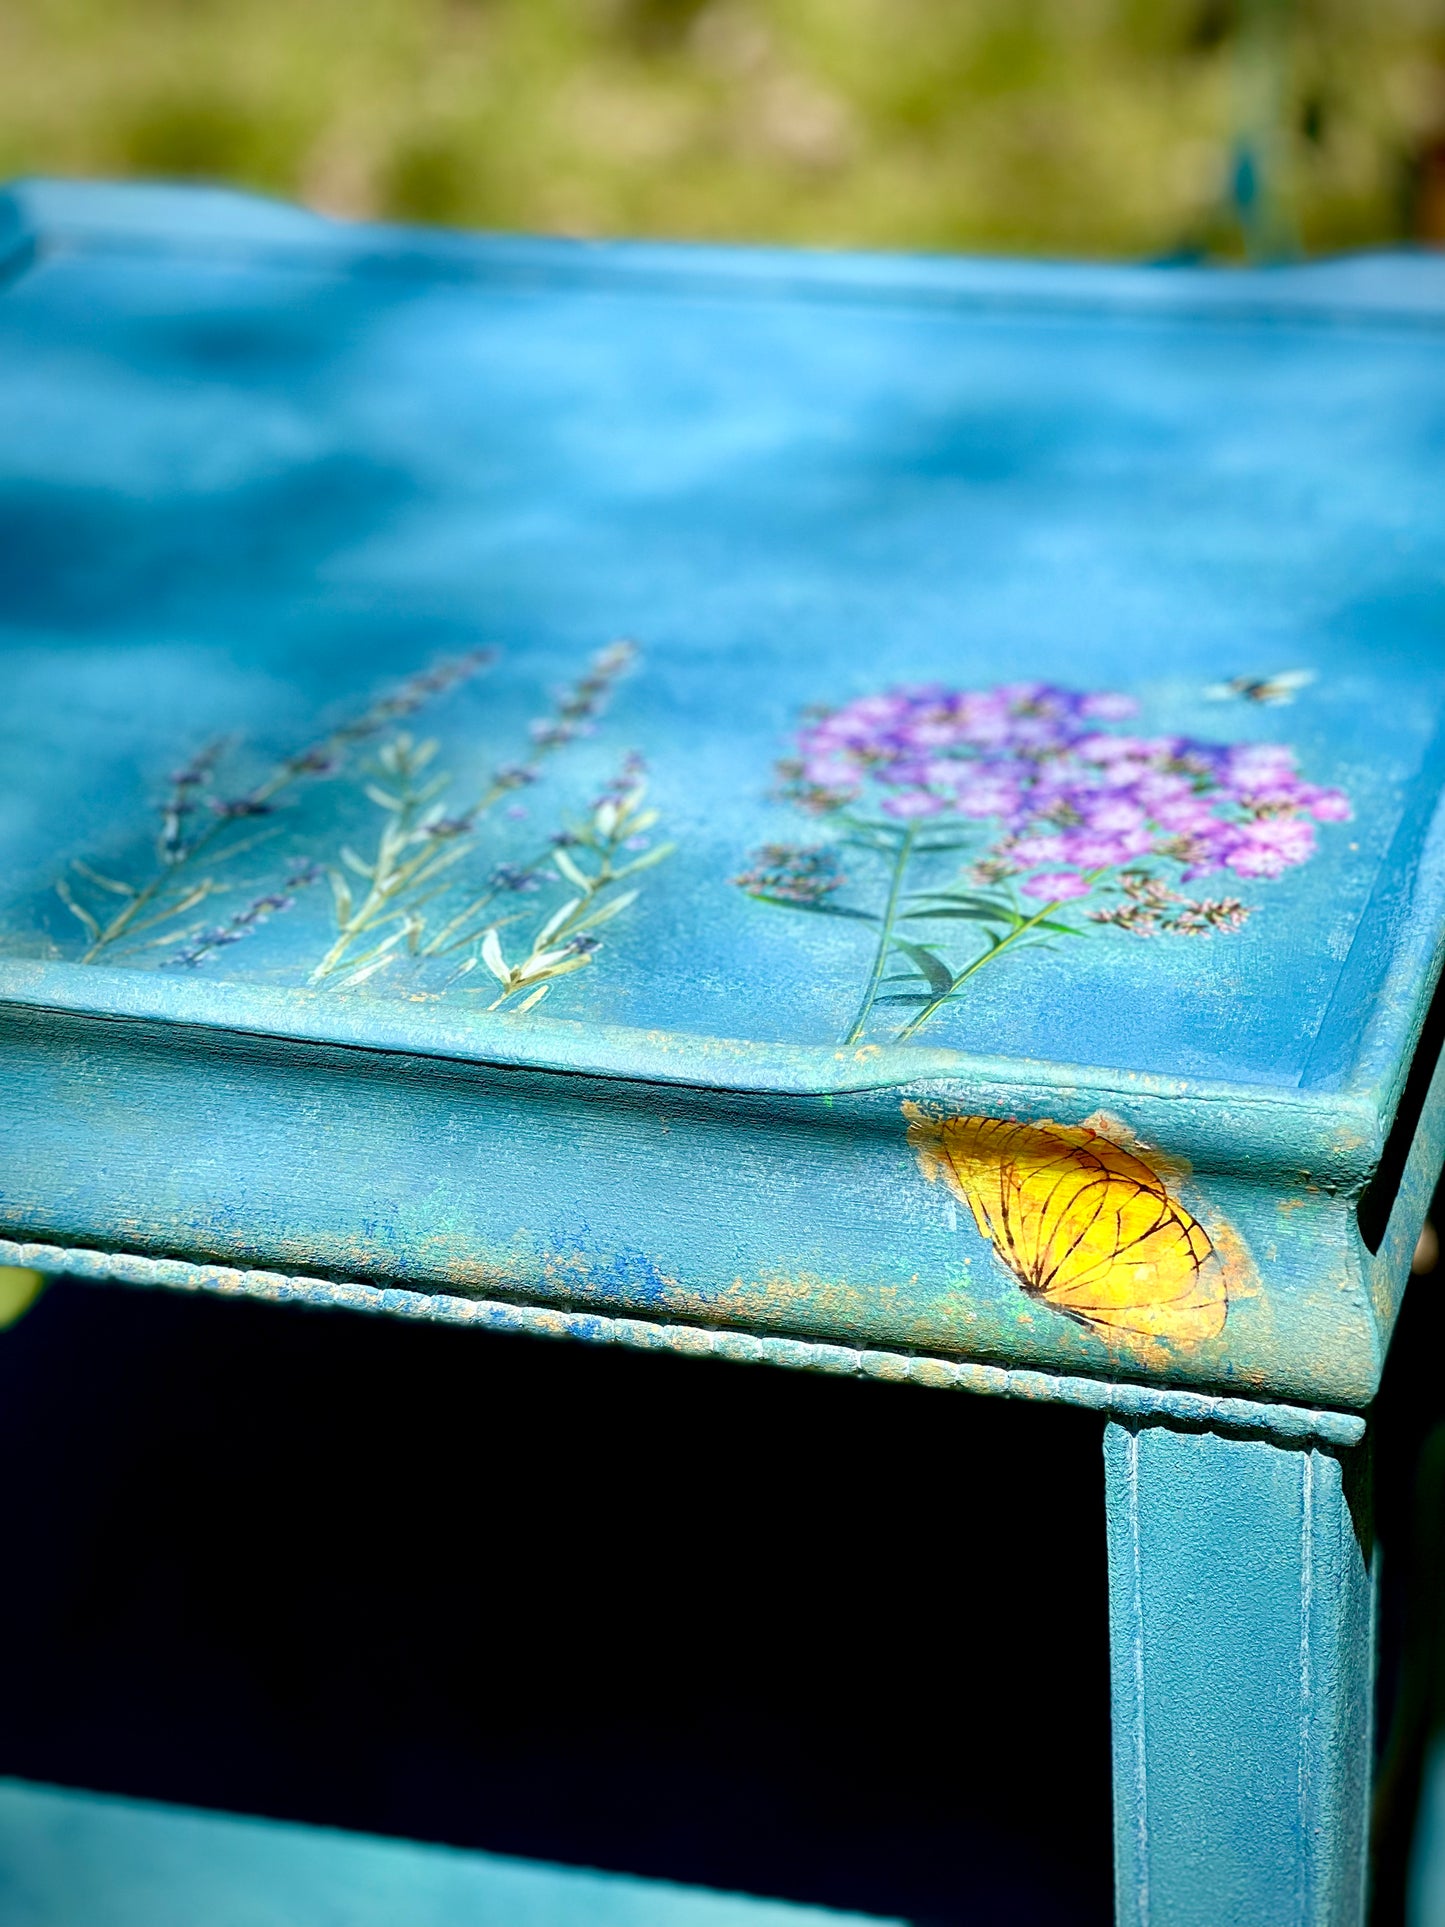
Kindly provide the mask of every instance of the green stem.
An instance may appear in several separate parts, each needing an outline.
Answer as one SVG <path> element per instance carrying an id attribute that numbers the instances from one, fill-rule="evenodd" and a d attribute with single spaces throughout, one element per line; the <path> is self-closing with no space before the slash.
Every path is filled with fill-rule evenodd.
<path id="1" fill-rule="evenodd" d="M 80 959 L 84 963 L 92 962 L 105 950 L 131 932 L 136 916 L 163 895 L 169 886 L 209 849 L 230 825 L 224 818 L 208 826 L 177 854 L 176 859 L 156 872 L 148 882 L 139 888 L 122 909 L 91 943 Z M 299 772 L 287 764 L 282 764 L 250 792 L 250 801 L 264 805 L 297 780 Z M 216 860 L 224 861 L 235 851 L 221 851 Z M 164 920 L 164 915 L 147 921 L 146 928 Z"/>
<path id="2" fill-rule="evenodd" d="M 535 935 L 519 970 L 541 953 L 566 944 L 584 922 L 596 899 L 617 880 L 613 873 L 613 859 L 621 845 L 621 838 L 613 837 L 598 852 L 600 863 L 599 871 L 587 880 L 586 888 L 580 888 L 576 903 L 566 919 L 549 934 L 543 943 Z M 524 979 L 507 988 L 487 1007 L 488 1011 L 497 1010 L 514 996 L 538 987 L 537 981 Z"/>
<path id="3" fill-rule="evenodd" d="M 857 1043 L 863 1035 L 881 985 L 892 941 L 902 890 L 916 835 L 916 825 L 911 822 L 901 836 L 895 856 L 889 892 L 882 920 L 877 950 L 863 999 L 852 1026 L 843 1041 L 845 1045 Z"/>
<path id="4" fill-rule="evenodd" d="M 356 941 L 381 921 L 394 922 L 404 914 L 404 904 L 398 902 L 406 886 L 426 864 L 431 853 L 427 850 L 403 863 L 395 861 L 411 839 L 425 796 L 415 788 L 414 776 L 418 773 L 408 766 L 394 778 L 402 807 L 385 823 L 378 842 L 376 859 L 367 895 L 338 926 L 338 935 L 307 980 L 312 986 L 332 975 L 343 964 Z"/>
<path id="5" fill-rule="evenodd" d="M 1057 899 L 1046 904 L 1032 916 L 1019 924 L 999 943 L 982 953 L 957 976 L 948 990 L 932 998 L 899 1033 L 899 1041 L 905 1041 L 913 1037 L 942 1005 L 951 999 L 968 979 L 986 964 L 996 959 L 1021 938 L 1042 923 L 1063 906 L 1065 899 Z M 1086 879 L 1092 886 L 1104 872 L 1087 873 Z"/>
<path id="6" fill-rule="evenodd" d="M 220 834 L 225 825 L 217 824 L 208 827 L 184 852 L 175 863 L 154 874 L 148 883 L 140 887 L 111 921 L 90 944 L 81 957 L 81 963 L 91 963 L 104 951 L 130 933 L 136 917 L 155 902 L 197 856 L 201 855 Z M 150 927 L 162 918 L 148 920 L 144 927 Z"/>

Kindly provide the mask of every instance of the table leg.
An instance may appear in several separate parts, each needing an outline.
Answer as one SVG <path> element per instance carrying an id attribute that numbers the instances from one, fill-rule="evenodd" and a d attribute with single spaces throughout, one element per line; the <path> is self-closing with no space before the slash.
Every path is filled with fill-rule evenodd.
<path id="1" fill-rule="evenodd" d="M 1105 1440 L 1110 1599 L 1117 1918 L 1119 1927 L 1358 1927 L 1364 1918 L 1374 1656 L 1373 1597 L 1366 1447 L 1347 1454 L 1151 1425 L 1109 1423 Z"/>

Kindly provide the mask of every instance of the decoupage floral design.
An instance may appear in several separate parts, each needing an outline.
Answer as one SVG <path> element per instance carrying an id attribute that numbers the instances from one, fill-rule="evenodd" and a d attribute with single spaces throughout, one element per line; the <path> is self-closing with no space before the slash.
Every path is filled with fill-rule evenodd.
<path id="1" fill-rule="evenodd" d="M 225 780 L 230 742 L 225 737 L 210 742 L 170 773 L 161 797 L 150 862 L 141 875 L 117 878 L 77 858 L 54 887 L 87 936 L 80 962 L 136 961 L 169 949 L 165 962 L 194 968 L 231 944 L 255 933 L 270 917 L 293 907 L 295 890 L 322 876 L 321 867 L 308 861 L 292 866 L 284 889 L 263 889 L 242 909 L 219 923 L 185 920 L 206 901 L 235 890 L 230 867 L 271 840 L 280 814 L 311 784 L 345 772 L 363 746 L 491 665 L 494 652 L 480 649 L 418 673 L 327 734 L 278 759 L 258 780 L 240 786 Z"/>
<path id="2" fill-rule="evenodd" d="M 532 827 L 533 810 L 518 798 L 541 783 L 549 763 L 592 735 L 638 653 L 630 642 L 616 642 L 595 653 L 575 681 L 558 690 L 528 728 L 521 753 L 494 764 L 472 794 L 456 801 L 452 776 L 436 767 L 439 743 L 397 726 L 492 666 L 495 652 L 478 650 L 415 675 L 325 736 L 274 763 L 259 779 L 243 786 L 227 780 L 235 746 L 218 740 L 191 757 L 168 778 L 148 866 L 142 875 L 114 876 L 76 858 L 55 888 L 87 936 L 79 961 L 141 963 L 194 972 L 260 932 L 316 884 L 329 884 L 332 929 L 307 967 L 307 982 L 319 988 L 352 990 L 387 973 L 415 996 L 491 988 L 490 1008 L 533 1009 L 554 982 L 594 963 L 605 941 L 597 932 L 636 902 L 643 874 L 672 852 L 651 836 L 659 814 L 645 805 L 646 765 L 630 750 L 579 819 L 560 809 L 545 833 Z M 303 804 L 316 782 L 353 777 L 356 807 L 370 811 L 370 825 L 337 846 L 317 830 Z M 272 852 L 281 837 L 306 846 L 283 863 Z M 229 897 L 241 905 L 218 918 L 213 905 Z"/>
<path id="3" fill-rule="evenodd" d="M 1113 692 L 1079 692 L 1039 682 L 1016 682 L 974 691 L 932 685 L 887 691 L 806 715 L 793 754 L 778 765 L 782 796 L 827 833 L 825 839 L 763 845 L 733 882 L 761 903 L 859 923 L 871 939 L 858 1007 L 843 1041 L 862 1040 L 885 1005 L 902 1015 L 897 1037 L 911 1039 L 985 967 L 1024 947 L 1086 935 L 1088 923 L 1142 937 L 1223 935 L 1241 928 L 1253 910 L 1237 895 L 1199 896 L 1182 887 L 1214 875 L 1255 883 L 1278 877 L 1315 853 L 1317 824 L 1348 821 L 1351 810 L 1343 791 L 1305 781 L 1289 748 L 1275 744 L 1219 744 L 1176 735 L 1138 736 L 1115 729 L 1138 712 L 1133 698 Z"/>

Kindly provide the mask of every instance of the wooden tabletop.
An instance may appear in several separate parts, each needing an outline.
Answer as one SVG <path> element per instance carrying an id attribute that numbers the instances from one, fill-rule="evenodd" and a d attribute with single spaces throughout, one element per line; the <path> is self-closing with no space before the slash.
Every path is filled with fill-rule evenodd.
<path id="1" fill-rule="evenodd" d="M 1113 1404 L 1136 1393 L 1324 1408 L 1348 1429 L 1372 1393 L 1445 1135 L 1426 1023 L 1445 927 L 1441 459 L 1445 452 L 1445 261 L 1405 255 L 1263 271 L 1083 267 L 458 237 L 340 226 L 277 205 L 197 191 L 34 184 L 11 191 L 0 329 L 0 731 L 0 992 L 7 1085 L 0 1259 L 487 1319 Z"/>

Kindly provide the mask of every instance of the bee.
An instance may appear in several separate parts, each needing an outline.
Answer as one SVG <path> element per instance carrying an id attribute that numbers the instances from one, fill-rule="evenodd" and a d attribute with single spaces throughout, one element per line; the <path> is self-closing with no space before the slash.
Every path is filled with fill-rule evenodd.
<path id="1" fill-rule="evenodd" d="M 1210 686 L 1205 692 L 1206 698 L 1215 701 L 1241 700 L 1262 705 L 1281 705 L 1293 702 L 1296 692 L 1315 681 L 1315 672 L 1305 669 L 1296 669 L 1265 677 L 1238 676 Z"/>

